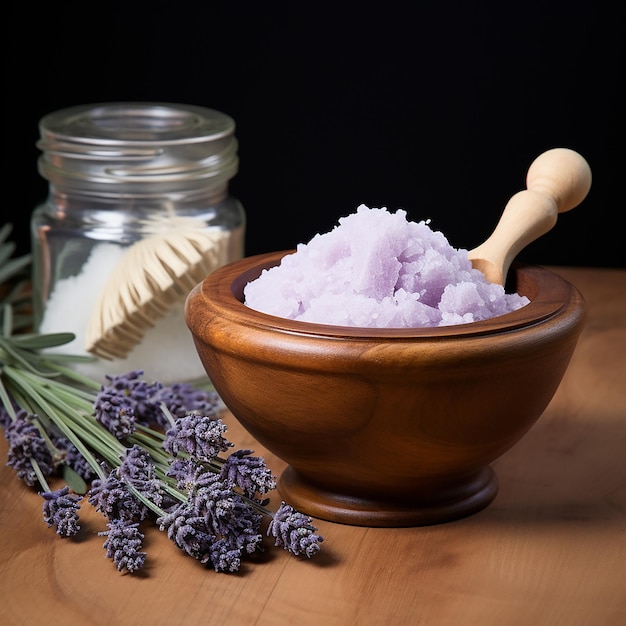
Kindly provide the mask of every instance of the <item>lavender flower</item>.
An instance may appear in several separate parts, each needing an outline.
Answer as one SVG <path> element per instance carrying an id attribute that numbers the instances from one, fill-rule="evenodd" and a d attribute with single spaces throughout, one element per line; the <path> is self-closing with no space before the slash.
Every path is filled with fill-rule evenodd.
<path id="1" fill-rule="evenodd" d="M 231 549 L 229 542 L 225 539 L 220 539 L 212 543 L 210 550 L 210 558 L 216 572 L 235 572 L 239 570 L 241 563 L 241 549 Z"/>
<path id="2" fill-rule="evenodd" d="M 116 519 L 107 523 L 109 530 L 100 532 L 97 534 L 108 537 L 102 546 L 106 551 L 106 557 L 111 558 L 117 567 L 118 571 L 125 569 L 131 574 L 140 569 L 144 566 L 147 553 L 140 551 L 143 543 L 144 536 L 139 529 L 139 523 L 125 520 Z"/>
<path id="3" fill-rule="evenodd" d="M 199 489 L 189 497 L 194 509 L 194 513 L 205 518 L 207 525 L 217 536 L 226 540 L 229 549 L 245 550 L 249 555 L 261 546 L 262 537 L 259 531 L 262 515 L 240 496 L 232 490 L 232 485 L 220 479 L 219 475 L 214 475 L 212 483 Z"/>
<path id="4" fill-rule="evenodd" d="M 231 485 L 223 482 L 217 474 L 211 474 L 212 478 L 209 485 L 200 487 L 190 494 L 188 500 L 157 520 L 161 530 L 167 530 L 169 538 L 188 554 L 203 563 L 211 563 L 216 571 L 235 571 L 239 568 L 243 551 L 248 554 L 262 548 L 262 536 L 259 531 L 262 515 L 240 496 L 232 491 Z"/>
<path id="5" fill-rule="evenodd" d="M 143 393 L 147 385 L 140 377 L 144 374 L 143 370 L 132 370 L 124 374 L 111 376 L 107 375 L 106 377 L 109 383 L 106 387 L 110 392 L 122 395 L 132 396 L 135 403 L 139 402 L 146 394 Z"/>
<path id="6" fill-rule="evenodd" d="M 126 485 L 119 477 L 117 470 L 112 470 L 105 479 L 94 479 L 88 495 L 88 500 L 96 509 L 110 520 L 117 519 L 128 521 L 144 520 L 149 514 L 148 508 L 131 494 Z"/>
<path id="7" fill-rule="evenodd" d="M 134 417 L 137 422 L 148 425 L 156 424 L 161 427 L 167 427 L 169 423 L 160 406 L 164 404 L 175 418 L 184 417 L 187 412 L 199 412 L 205 415 L 214 415 L 220 405 L 220 399 L 217 393 L 200 390 L 187 383 L 176 383 L 167 387 L 158 381 L 149 383 L 140 379 L 143 374 L 143 370 L 133 370 L 123 375 L 108 376 L 109 384 L 101 390 L 107 397 L 114 396 L 124 397 L 133 410 Z"/>
<path id="8" fill-rule="evenodd" d="M 111 385 L 103 385 L 100 391 L 97 395 L 94 407 L 94 413 L 96 420 L 100 423 L 119 439 L 123 439 L 133 433 L 136 427 L 135 422 L 134 403 L 121 384 L 121 380 L 126 380 L 121 376 L 116 377 L 108 377 L 111 382 Z"/>
<path id="9" fill-rule="evenodd" d="M 203 563 L 211 562 L 211 547 L 215 540 L 215 535 L 211 533 L 207 526 L 206 520 L 203 516 L 194 514 L 193 505 L 189 500 L 176 506 L 170 511 L 156 520 L 161 531 L 167 530 L 168 538 L 187 554 Z"/>
<path id="10" fill-rule="evenodd" d="M 320 549 L 319 543 L 323 542 L 323 538 L 315 533 L 316 529 L 312 524 L 311 518 L 300 513 L 283 501 L 268 526 L 267 534 L 274 537 L 276 546 L 282 546 L 294 555 L 304 554 L 309 558 L 313 557 Z"/>
<path id="11" fill-rule="evenodd" d="M 221 400 L 216 392 L 200 390 L 187 383 L 176 383 L 169 386 L 165 386 L 155 392 L 152 397 L 151 401 L 160 407 L 160 403 L 164 403 L 172 415 L 176 418 L 182 418 L 188 413 L 192 412 L 201 414 L 207 416 L 212 416 L 216 415 L 221 405 Z M 160 425 L 164 427 L 168 425 L 161 420 Z"/>
<path id="12" fill-rule="evenodd" d="M 132 482 L 143 482 L 151 480 L 155 474 L 155 469 L 148 451 L 138 445 L 134 445 L 126 451 L 125 456 L 121 460 L 121 464 L 119 470 L 120 476 Z"/>
<path id="13" fill-rule="evenodd" d="M 135 445 L 126 451 L 126 456 L 122 460 L 118 473 L 120 477 L 128 482 L 147 499 L 153 502 L 158 506 L 162 505 L 163 497 L 163 493 L 161 483 L 156 474 L 156 470 L 151 460 L 150 454 L 139 445 Z"/>
<path id="14" fill-rule="evenodd" d="M 63 537 L 74 536 L 80 529 L 78 514 L 83 490 L 87 490 L 86 500 L 108 519 L 103 548 L 119 569 L 134 573 L 144 566 L 146 553 L 141 551 L 144 538 L 138 524 L 153 513 L 159 526 L 184 552 L 221 572 L 237 572 L 244 555 L 263 549 L 260 527 L 264 515 L 272 515 L 257 498 L 276 487 L 276 481 L 262 459 L 251 455 L 250 449 L 236 452 L 225 459 L 218 455 L 233 446 L 224 436 L 226 426 L 217 418 L 224 406 L 216 391 L 204 391 L 184 382 L 170 385 L 142 380 L 143 370 L 133 370 L 123 375 L 107 376 L 103 386 L 68 367 L 66 357 L 48 349 L 71 342 L 75 336 L 72 332 L 20 336 L 12 331 L 27 328 L 27 315 L 11 315 L 11 309 L 28 298 L 13 299 L 11 292 L 0 309 L 5 332 L 0 335 L 0 425 L 4 428 L 9 450 L 8 463 L 29 486 L 39 482 L 44 521 Z M 314 555 L 321 541 L 309 519 L 288 508 L 281 508 L 270 526 L 277 542 L 297 554 Z M 53 492 L 46 478 L 61 466 L 68 484 Z M 11 277 L 24 263 L 4 265 L 0 257 L 0 271 Z M 4 234 L 0 228 L 0 249 Z"/>
<path id="15" fill-rule="evenodd" d="M 219 419 L 215 419 L 209 416 L 203 416 L 195 413 L 191 413 L 177 420 L 175 425 L 166 432 L 166 438 L 163 444 L 164 449 L 175 457 L 181 450 L 198 459 L 207 462 L 216 458 L 220 452 L 225 452 L 232 444 L 222 436 L 228 427 Z"/>
<path id="16" fill-rule="evenodd" d="M 135 422 L 147 425 L 156 425 L 165 428 L 170 425 L 163 413 L 161 404 L 164 404 L 170 413 L 176 418 L 184 417 L 188 412 L 197 412 L 210 416 L 215 415 L 222 402 L 216 392 L 200 390 L 187 383 L 176 383 L 167 387 L 158 381 L 149 383 L 140 378 L 143 374 L 143 370 L 133 370 L 125 374 L 107 377 L 109 384 L 102 386 L 97 400 L 96 417 L 119 438 L 126 436 L 135 430 Z"/>
<path id="17" fill-rule="evenodd" d="M 67 537 L 75 535 L 80 529 L 78 514 L 80 507 L 79 501 L 83 498 L 78 495 L 69 493 L 69 487 L 65 486 L 57 491 L 42 492 L 40 495 L 44 498 L 43 509 L 43 514 L 44 520 L 50 527 L 56 525 L 56 531 L 60 536 Z"/>
<path id="18" fill-rule="evenodd" d="M 7 465 L 15 469 L 20 479 L 32 487 L 38 479 L 32 463 L 36 463 L 44 476 L 50 476 L 54 470 L 54 461 L 50 450 L 38 427 L 31 420 L 33 416 L 23 410 L 18 410 L 15 419 L 6 426 L 5 434 L 9 445 Z"/>
<path id="19" fill-rule="evenodd" d="M 184 491 L 186 493 L 190 493 L 200 487 L 213 483 L 214 472 L 207 470 L 205 466 L 192 459 L 174 458 L 171 462 L 168 470 L 167 475 L 175 479 L 177 483 L 177 488 Z"/>
<path id="20" fill-rule="evenodd" d="M 133 573 L 144 566 L 146 555 L 141 549 L 144 538 L 138 525 L 154 511 L 158 526 L 185 553 L 220 572 L 238 572 L 243 557 L 263 549 L 262 521 L 264 515 L 272 515 L 264 507 L 270 501 L 258 499 L 276 487 L 276 478 L 266 466 L 263 458 L 253 456 L 251 450 L 237 450 L 224 459 L 219 455 L 234 445 L 225 438 L 226 425 L 217 417 L 220 401 L 215 393 L 198 391 L 188 384 L 165 386 L 157 382 L 148 384 L 140 379 L 143 372 L 136 370 L 125 375 L 108 377 L 108 384 L 99 387 L 94 381 L 91 397 L 84 388 L 62 408 L 55 408 L 55 376 L 43 378 L 37 390 L 55 409 L 44 421 L 20 408 L 7 388 L 0 417 L 9 443 L 9 463 L 28 484 L 42 482 L 43 519 L 63 537 L 75 535 L 80 530 L 78 514 L 81 497 L 70 491 L 69 485 L 52 492 L 46 483 L 46 476 L 63 463 L 91 482 L 87 495 L 88 502 L 108 519 L 104 547 L 118 569 Z M 322 541 L 310 519 L 283 503 L 270 523 L 268 534 L 293 554 L 310 557 L 318 552 Z M 94 423 L 85 428 L 75 426 L 84 418 L 86 399 L 92 398 Z M 17 380 L 18 397 L 28 397 L 30 381 Z M 127 440 L 128 447 L 123 447 L 99 427 L 104 427 L 119 440 Z M 81 442 L 80 446 L 64 434 L 68 427 Z M 60 381 L 57 393 L 67 394 L 68 383 Z M 102 471 L 94 466 L 94 459 L 101 459 Z M 170 464 L 166 475 L 161 474 L 167 460 Z M 153 430 L 146 422 L 163 426 Z"/>
<path id="21" fill-rule="evenodd" d="M 12 420 L 10 415 L 9 413 L 4 406 L 5 405 L 1 405 L 0 408 L 0 426 L 6 430 Z"/>
<path id="22" fill-rule="evenodd" d="M 276 488 L 276 478 L 266 466 L 263 457 L 251 456 L 252 450 L 236 450 L 227 458 L 221 470 L 221 477 L 235 485 L 241 489 L 247 497 L 254 498 L 256 494 L 265 494 Z M 263 501 L 262 504 L 267 504 L 267 501 Z"/>
<path id="23" fill-rule="evenodd" d="M 74 445 L 64 435 L 53 439 L 54 445 L 61 454 L 61 458 L 64 463 L 70 467 L 80 476 L 87 481 L 92 480 L 95 476 L 94 470 L 91 466 Z"/>
<path id="24" fill-rule="evenodd" d="M 109 389 L 126 396 L 133 407 L 136 421 L 146 424 L 161 423 L 163 420 L 162 412 L 160 406 L 160 401 L 157 397 L 160 392 L 163 388 L 163 384 L 157 381 L 149 383 L 139 378 L 143 375 L 143 370 L 133 370 L 126 374 L 113 377 L 108 377 L 110 381 Z"/>

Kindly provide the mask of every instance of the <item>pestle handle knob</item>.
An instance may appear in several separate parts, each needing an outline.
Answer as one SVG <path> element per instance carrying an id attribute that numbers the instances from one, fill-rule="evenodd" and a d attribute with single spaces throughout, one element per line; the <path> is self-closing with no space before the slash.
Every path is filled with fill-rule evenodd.
<path id="1" fill-rule="evenodd" d="M 592 177 L 590 168 L 586 160 L 578 153 L 570 149 L 562 148 L 556 148 L 545 152 L 538 156 L 529 167 L 526 178 L 526 189 L 545 195 L 554 201 L 558 213 L 566 212 L 579 205 L 586 197 L 591 187 Z"/>
<path id="2" fill-rule="evenodd" d="M 558 214 L 571 210 L 585 199 L 591 187 L 591 170 L 585 159 L 575 151 L 564 148 L 556 148 L 540 154 L 532 163 L 528 170 L 526 178 L 527 189 L 517 193 L 509 200 L 495 229 L 489 238 L 483 243 L 468 253 L 474 267 L 482 271 L 490 282 L 504 284 L 511 263 L 518 253 L 530 243 L 549 231 L 556 223 Z"/>

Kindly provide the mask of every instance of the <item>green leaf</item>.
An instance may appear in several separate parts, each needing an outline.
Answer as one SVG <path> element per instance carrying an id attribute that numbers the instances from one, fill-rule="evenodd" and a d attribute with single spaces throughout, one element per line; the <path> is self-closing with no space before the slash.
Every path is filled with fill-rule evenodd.
<path id="1" fill-rule="evenodd" d="M 4 243 L 0 245 L 0 267 L 8 259 L 12 256 L 16 248 L 15 243 L 11 242 L 7 242 L 9 243 Z"/>
<path id="2" fill-rule="evenodd" d="M 33 351 L 24 349 L 14 343 L 13 337 L 6 337 L 0 336 L 0 364 L 5 365 L 10 363 L 20 366 L 26 370 L 40 375 L 45 376 L 45 373 L 39 369 L 43 357 Z"/>
<path id="3" fill-rule="evenodd" d="M 95 361 L 97 357 L 90 355 L 66 354 L 48 353 L 45 355 L 47 361 L 55 363 L 55 364 L 60 363 L 90 363 Z"/>
<path id="4" fill-rule="evenodd" d="M 76 334 L 68 332 L 59 332 L 61 333 L 38 334 L 32 334 L 15 335 L 10 339 L 15 345 L 24 349 L 35 350 L 39 350 L 62 345 L 69 343 L 75 339 Z"/>
<path id="5" fill-rule="evenodd" d="M 0 263 L 0 284 L 18 275 L 21 271 L 26 269 L 30 264 L 32 259 L 31 255 L 26 255 Z"/>
<path id="6" fill-rule="evenodd" d="M 68 465 L 64 465 L 62 473 L 63 478 L 72 491 L 80 495 L 84 495 L 87 491 L 87 485 L 83 478 L 74 470 Z"/>
<path id="7" fill-rule="evenodd" d="M 12 231 L 13 227 L 11 223 L 5 223 L 0 230 L 0 244 L 8 239 L 8 237 Z"/>

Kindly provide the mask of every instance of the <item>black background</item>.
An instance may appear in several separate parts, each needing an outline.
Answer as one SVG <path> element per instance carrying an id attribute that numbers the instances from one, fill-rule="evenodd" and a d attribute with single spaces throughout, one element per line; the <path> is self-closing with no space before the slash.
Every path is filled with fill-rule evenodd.
<path id="1" fill-rule="evenodd" d="M 623 220 L 625 206 L 623 189 L 626 164 L 623 154 L 624 80 L 624 2 L 564 2 L 461 2 L 351 3 L 135 2 L 14 4 L 5 9 L 5 74 L 3 139 L 4 185 L 1 222 L 12 222 L 20 252 L 28 249 L 28 223 L 31 211 L 46 196 L 47 184 L 36 172 L 38 121 L 47 112 L 78 104 L 119 101 L 183 102 L 223 110 L 236 120 L 241 168 L 230 189 L 246 207 L 248 222 L 246 252 L 252 254 L 291 247 L 333 227 L 340 216 L 353 212 L 359 204 L 407 209 L 410 220 L 430 219 L 455 247 L 472 248 L 489 235 L 510 195 L 524 188 L 526 170 L 537 154 L 558 145 L 578 150 L 590 163 L 595 180 L 585 203 L 560 217 L 555 228 L 519 255 L 530 263 L 626 267 Z"/>

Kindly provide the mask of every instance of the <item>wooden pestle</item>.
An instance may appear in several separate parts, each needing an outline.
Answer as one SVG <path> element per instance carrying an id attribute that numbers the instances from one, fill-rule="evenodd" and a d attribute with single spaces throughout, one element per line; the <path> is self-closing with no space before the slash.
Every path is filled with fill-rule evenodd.
<path id="1" fill-rule="evenodd" d="M 529 167 L 526 178 L 526 189 L 517 193 L 509 200 L 495 229 L 487 240 L 469 252 L 469 256 L 474 268 L 481 270 L 490 282 L 504 284 L 510 265 L 518 253 L 526 246 L 550 230 L 556 223 L 558 214 L 568 211 L 581 203 L 590 191 L 592 177 L 590 167 L 584 158 L 575 151 L 564 148 L 556 148 L 547 151 L 538 156 Z"/>

